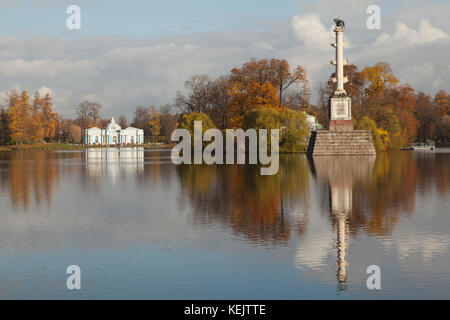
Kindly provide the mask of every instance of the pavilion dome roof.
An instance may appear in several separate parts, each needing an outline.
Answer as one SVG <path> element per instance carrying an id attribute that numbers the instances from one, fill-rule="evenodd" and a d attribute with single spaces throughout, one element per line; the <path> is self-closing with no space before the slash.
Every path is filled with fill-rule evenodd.
<path id="1" fill-rule="evenodd" d="M 119 126 L 115 121 L 115 120 L 114 116 L 111 120 L 111 122 L 107 125 L 106 130 L 121 130 L 120 124 Z"/>

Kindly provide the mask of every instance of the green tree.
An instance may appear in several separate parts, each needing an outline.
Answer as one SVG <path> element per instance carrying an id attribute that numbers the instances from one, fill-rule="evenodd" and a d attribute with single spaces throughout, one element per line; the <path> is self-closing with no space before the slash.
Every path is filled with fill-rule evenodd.
<path id="1" fill-rule="evenodd" d="M 274 108 L 270 108 L 262 107 L 260 108 L 256 108 L 249 111 L 245 114 L 243 121 L 243 127 L 245 130 L 251 128 L 256 130 L 263 129 L 280 129 L 280 121 L 279 112 Z"/>
<path id="2" fill-rule="evenodd" d="M 262 129 L 267 129 L 267 142 L 268 150 L 270 150 L 271 140 L 271 129 L 280 129 L 280 119 L 279 112 L 274 108 L 270 108 L 263 107 L 261 108 L 256 108 L 246 112 L 243 119 L 243 126 L 244 130 L 251 129 L 259 130 Z"/>
<path id="3" fill-rule="evenodd" d="M 361 118 L 361 120 L 357 123 L 356 128 L 358 130 L 369 130 L 371 133 L 374 146 L 377 151 L 381 151 L 385 149 L 385 147 L 382 140 L 380 136 L 380 133 L 374 120 L 373 120 L 367 116 L 365 116 Z"/>
<path id="4" fill-rule="evenodd" d="M 302 111 L 296 111 L 286 108 L 285 108 L 279 113 L 280 119 L 281 131 L 280 152 L 304 152 L 307 148 L 309 136 L 309 130 L 307 126 L 306 119 L 306 114 Z"/>
<path id="5" fill-rule="evenodd" d="M 194 122 L 197 121 L 201 121 L 202 123 L 202 135 L 207 130 L 215 127 L 210 117 L 206 114 L 201 112 L 199 113 L 192 112 L 190 113 L 182 116 L 180 121 L 179 128 L 185 129 L 190 133 L 191 137 L 192 143 L 194 142 Z"/>

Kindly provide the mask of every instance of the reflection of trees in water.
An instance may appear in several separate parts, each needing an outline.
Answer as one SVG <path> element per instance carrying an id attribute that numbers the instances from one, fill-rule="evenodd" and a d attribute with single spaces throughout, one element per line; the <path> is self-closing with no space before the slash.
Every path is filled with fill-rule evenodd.
<path id="1" fill-rule="evenodd" d="M 414 158 L 417 164 L 420 169 L 417 179 L 420 185 L 430 186 L 435 183 L 437 192 L 440 197 L 447 197 L 450 187 L 450 153 L 438 153 L 436 154 L 432 152 L 418 152 L 414 154 Z M 429 190 L 430 188 L 426 188 Z"/>
<path id="2" fill-rule="evenodd" d="M 273 176 L 260 176 L 260 166 L 254 165 L 222 165 L 218 166 L 198 165 L 182 165 L 177 168 L 183 191 L 194 207 L 194 219 L 197 224 L 207 224 L 218 221 L 226 225 L 231 226 L 234 231 L 245 236 L 254 241 L 279 243 L 286 243 L 290 236 L 290 230 L 295 222 L 300 230 L 304 229 L 307 222 L 307 215 L 297 212 L 300 205 L 309 205 L 307 191 L 309 180 L 309 169 L 304 156 L 283 156 L 280 160 L 280 169 L 278 174 Z"/>
<path id="3" fill-rule="evenodd" d="M 364 157 L 355 156 L 343 157 L 331 157 L 327 160 L 319 157 L 314 158 L 315 170 L 321 184 L 328 186 L 330 201 L 329 207 L 333 206 L 331 197 L 338 192 L 348 189 L 351 201 L 351 213 L 348 217 L 350 233 L 356 233 L 361 229 L 371 235 L 385 235 L 391 233 L 401 214 L 410 215 L 414 209 L 417 182 L 427 176 L 430 185 L 437 178 L 436 171 L 429 166 L 430 160 L 434 163 L 434 159 L 425 159 L 425 163 L 420 164 L 416 159 L 416 155 L 409 152 L 398 152 L 396 153 L 381 153 L 373 160 L 364 160 Z M 430 190 L 422 190 L 426 193 Z M 330 218 L 334 219 L 333 213 Z"/>
<path id="4" fill-rule="evenodd" d="M 372 174 L 370 179 L 358 181 L 355 185 L 353 192 L 354 193 L 353 210 L 350 221 L 350 229 L 352 233 L 356 233 L 359 229 L 363 229 L 367 233 L 373 235 L 385 235 L 390 234 L 398 221 L 401 213 L 407 215 L 411 214 L 414 208 L 417 180 L 419 173 L 416 161 L 412 158 L 410 153 L 404 152 L 396 153 L 383 153 L 377 156 Z M 429 172 L 430 176 L 434 173 Z"/>
<path id="5" fill-rule="evenodd" d="M 55 163 L 57 158 L 59 159 L 66 156 L 62 153 L 57 155 L 53 152 L 49 151 L 18 151 L 8 153 L 8 156 L 4 156 L 4 160 L 9 160 L 9 188 L 11 201 L 14 207 L 22 205 L 25 209 L 29 206 L 31 198 L 34 196 L 35 205 L 38 207 L 41 205 L 43 200 L 50 206 L 52 197 L 59 175 L 59 168 Z M 70 156 L 75 157 L 75 153 Z"/>

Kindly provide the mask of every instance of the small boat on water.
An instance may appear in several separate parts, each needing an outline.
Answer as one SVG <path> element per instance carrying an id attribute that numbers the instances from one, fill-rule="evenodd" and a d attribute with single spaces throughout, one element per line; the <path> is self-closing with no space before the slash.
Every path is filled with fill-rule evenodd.
<path id="1" fill-rule="evenodd" d="M 423 150 L 435 150 L 435 143 L 432 141 L 428 141 L 430 142 L 417 142 L 412 144 L 411 146 L 411 150 L 416 150 L 414 151 Z"/>

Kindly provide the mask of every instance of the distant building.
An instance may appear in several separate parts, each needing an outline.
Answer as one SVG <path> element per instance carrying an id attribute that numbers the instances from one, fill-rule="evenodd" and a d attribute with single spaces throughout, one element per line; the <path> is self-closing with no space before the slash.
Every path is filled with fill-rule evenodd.
<path id="1" fill-rule="evenodd" d="M 123 129 L 116 123 L 113 116 L 105 131 L 96 127 L 91 128 L 84 130 L 83 137 L 83 143 L 89 145 L 109 145 L 132 144 L 144 144 L 144 133 L 142 129 L 130 127 Z"/>
<path id="2" fill-rule="evenodd" d="M 307 114 L 308 113 L 304 112 L 306 116 L 306 123 L 310 131 L 314 131 L 323 129 L 323 127 L 319 124 L 318 124 L 315 116 Z"/>

